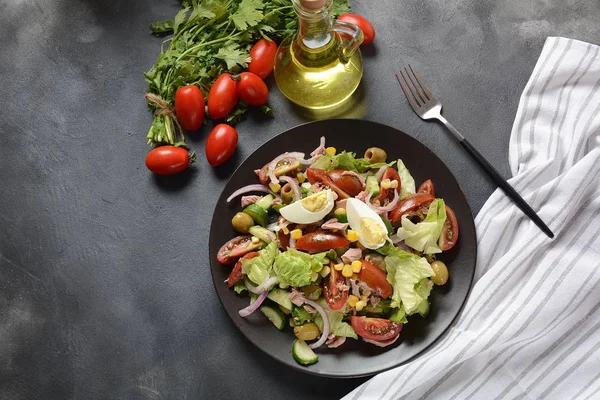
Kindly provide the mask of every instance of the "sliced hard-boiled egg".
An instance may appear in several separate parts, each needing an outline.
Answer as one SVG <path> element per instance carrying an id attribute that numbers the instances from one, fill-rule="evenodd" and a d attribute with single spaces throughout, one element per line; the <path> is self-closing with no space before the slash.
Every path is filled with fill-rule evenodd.
<path id="1" fill-rule="evenodd" d="M 322 219 L 333 209 L 335 202 L 333 192 L 329 189 L 313 194 L 301 200 L 284 207 L 279 210 L 280 214 L 287 220 L 293 223 L 302 224 L 310 224 L 318 221 Z"/>
<path id="2" fill-rule="evenodd" d="M 349 224 L 352 230 L 357 231 L 359 235 L 358 240 L 364 247 L 372 250 L 382 247 L 386 242 L 388 235 L 387 229 L 383 221 L 379 215 L 365 203 L 355 198 L 348 198 L 346 205 L 346 211 Z"/>

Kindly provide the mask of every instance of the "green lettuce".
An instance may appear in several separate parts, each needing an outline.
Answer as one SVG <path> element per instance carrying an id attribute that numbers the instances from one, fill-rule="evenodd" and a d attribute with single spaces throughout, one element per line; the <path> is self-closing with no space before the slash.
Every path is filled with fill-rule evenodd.
<path id="1" fill-rule="evenodd" d="M 259 256 L 248 259 L 242 259 L 242 271 L 254 284 L 259 285 L 270 276 L 275 259 L 279 251 L 276 242 L 271 242 L 263 249 L 259 251 Z"/>
<path id="2" fill-rule="evenodd" d="M 307 311 L 302 307 L 294 307 L 292 314 L 294 324 L 297 326 L 304 324 L 305 322 L 309 322 L 314 320 L 313 315 Z"/>
<path id="3" fill-rule="evenodd" d="M 393 322 L 402 323 L 407 323 L 406 313 L 402 304 L 397 308 L 393 309 L 393 310 L 389 317 L 389 320 Z"/>
<path id="4" fill-rule="evenodd" d="M 369 163 L 369 161 L 364 158 L 356 158 L 355 153 L 343 151 L 336 155 L 323 155 L 312 164 L 311 168 L 323 169 L 329 171 L 336 169 L 343 169 L 359 173 L 362 173 L 372 169 L 380 168 L 387 164 L 383 162 L 377 163 Z"/>
<path id="5" fill-rule="evenodd" d="M 412 222 L 404 215 L 401 220 L 401 226 L 398 230 L 396 235 L 399 240 L 403 240 L 407 246 L 424 253 L 429 254 L 442 253 L 438 245 L 438 241 L 443 229 L 444 223 L 446 219 L 445 202 L 441 199 L 435 199 L 430 206 L 426 218 L 422 221 L 416 224 Z"/>
<path id="6" fill-rule="evenodd" d="M 428 278 L 434 275 L 434 271 L 426 259 L 411 253 L 400 251 L 395 255 L 386 257 L 385 261 L 387 273 L 387 280 L 393 286 L 393 290 L 391 306 L 396 307 L 403 305 L 406 315 L 412 315 L 417 311 L 421 302 L 426 301 L 430 293 L 432 287 L 431 282 Z"/>
<path id="7" fill-rule="evenodd" d="M 279 278 L 281 282 L 297 287 L 305 286 L 311 284 L 312 272 L 320 269 L 323 261 L 327 254 L 327 252 L 311 255 L 292 249 L 281 253 L 276 257 L 273 265 L 273 269 L 275 273 Z"/>
<path id="8" fill-rule="evenodd" d="M 326 313 L 328 317 L 330 324 L 330 333 L 342 337 L 348 337 L 357 340 L 358 337 L 351 325 L 346 322 L 343 322 L 344 313 L 336 311 L 331 310 L 323 299 L 317 302 L 322 306 Z M 323 329 L 323 320 L 320 314 L 317 314 L 314 321 L 322 332 Z"/>
<path id="9" fill-rule="evenodd" d="M 401 181 L 400 194 L 400 199 L 403 199 L 411 195 L 416 193 L 415 183 L 414 179 L 405 165 L 400 158 L 397 162 L 398 173 L 400 177 Z"/>

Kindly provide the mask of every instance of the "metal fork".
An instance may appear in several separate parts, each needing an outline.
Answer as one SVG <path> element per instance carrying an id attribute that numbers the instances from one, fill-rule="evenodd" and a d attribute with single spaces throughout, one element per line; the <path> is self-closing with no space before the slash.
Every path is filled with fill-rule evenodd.
<path id="1" fill-rule="evenodd" d="M 410 65 L 408 70 L 405 66 L 404 71 L 400 70 L 400 75 L 396 74 L 397 79 L 410 105 L 417 115 L 424 120 L 430 120 L 434 119 L 440 121 L 452 134 L 469 154 L 477 161 L 479 165 L 514 202 L 548 237 L 553 238 L 554 234 L 543 221 L 518 193 L 500 174 L 470 143 L 467 139 L 463 136 L 441 115 L 442 105 L 416 72 L 415 72 Z"/>

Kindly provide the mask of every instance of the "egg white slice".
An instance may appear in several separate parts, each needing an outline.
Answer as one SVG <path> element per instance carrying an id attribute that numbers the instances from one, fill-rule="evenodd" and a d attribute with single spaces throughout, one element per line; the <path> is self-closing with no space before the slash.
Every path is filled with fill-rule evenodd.
<path id="1" fill-rule="evenodd" d="M 388 235 L 387 229 L 383 221 L 379 215 L 365 203 L 355 198 L 348 198 L 346 205 L 346 211 L 349 225 L 354 231 L 358 232 L 359 236 L 358 240 L 363 247 L 374 250 L 381 247 L 386 243 Z"/>
<path id="2" fill-rule="evenodd" d="M 287 220 L 293 223 L 300 224 L 309 224 L 314 223 L 322 219 L 333 209 L 335 202 L 333 192 L 329 189 L 313 194 L 301 200 L 284 207 L 279 210 L 280 214 Z"/>

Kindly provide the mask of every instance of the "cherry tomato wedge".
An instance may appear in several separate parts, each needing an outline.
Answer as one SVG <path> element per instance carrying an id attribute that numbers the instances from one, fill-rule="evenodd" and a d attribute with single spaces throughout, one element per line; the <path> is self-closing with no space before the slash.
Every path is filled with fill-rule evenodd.
<path id="1" fill-rule="evenodd" d="M 335 311 L 343 308 L 348 298 L 349 289 L 344 278 L 340 272 L 335 270 L 332 262 L 330 266 L 331 271 L 327 279 L 323 283 L 323 291 L 324 297 L 330 309 Z"/>
<path id="2" fill-rule="evenodd" d="M 285 175 L 298 170 L 303 166 L 296 158 L 292 157 L 285 157 L 277 162 L 274 172 L 275 176 L 279 177 L 280 176 Z M 268 175 L 268 171 L 269 163 L 268 163 L 257 172 L 259 180 L 263 185 L 267 185 L 270 181 Z"/>
<path id="3" fill-rule="evenodd" d="M 258 240 L 255 244 L 252 240 L 252 235 L 246 235 L 244 236 L 238 236 L 225 243 L 220 249 L 217 254 L 217 260 L 221 263 L 226 265 L 234 262 L 238 258 L 250 252 L 258 250 L 262 244 Z"/>
<path id="4" fill-rule="evenodd" d="M 385 171 L 382 177 L 382 181 L 384 180 L 388 180 L 390 181 L 395 180 L 398 182 L 398 186 L 396 189 L 399 193 L 401 185 L 401 180 L 398 173 L 395 168 L 388 167 Z M 380 188 L 380 192 L 376 199 L 378 200 L 381 205 L 383 205 L 385 200 L 392 200 L 394 197 L 394 189 L 390 188 L 385 189 L 382 185 Z"/>
<path id="5" fill-rule="evenodd" d="M 248 68 L 249 72 L 254 73 L 262 79 L 265 79 L 272 72 L 276 53 L 278 47 L 276 43 L 273 41 L 262 38 L 254 44 L 250 51 L 251 62 L 249 64 Z"/>
<path id="6" fill-rule="evenodd" d="M 303 235 L 301 238 L 296 241 L 296 249 L 310 252 L 311 253 L 316 253 L 326 251 L 337 248 L 347 246 L 351 243 L 351 242 L 342 235 L 337 233 L 317 231 Z"/>
<path id="7" fill-rule="evenodd" d="M 206 141 L 205 148 L 207 160 L 211 166 L 217 166 L 222 164 L 228 160 L 234 153 L 238 142 L 238 133 L 234 128 L 226 124 L 218 124 L 210 133 Z"/>
<path id="8" fill-rule="evenodd" d="M 441 250 L 444 251 L 451 249 L 456 243 L 458 239 L 459 233 L 459 227 L 458 222 L 455 215 L 453 211 L 450 207 L 446 205 L 446 218 L 438 244 Z"/>
<path id="9" fill-rule="evenodd" d="M 314 168 L 308 168 L 306 171 L 308 181 L 312 184 L 319 182 L 327 186 L 333 190 L 338 194 L 338 198 L 343 199 L 350 198 L 349 194 L 336 185 L 329 175 L 325 170 Z"/>
<path id="10" fill-rule="evenodd" d="M 175 109 L 176 115 L 181 125 L 188 131 L 196 131 L 202 126 L 205 114 L 205 104 L 204 97 L 201 91 L 198 87 L 189 85 L 178 88 L 175 95 Z"/>
<path id="11" fill-rule="evenodd" d="M 364 339 L 382 342 L 385 341 L 396 338 L 399 334 L 402 328 L 403 324 L 393 322 L 387 319 L 352 316 L 351 319 L 351 325 L 358 335 Z"/>
<path id="12" fill-rule="evenodd" d="M 381 268 L 367 260 L 361 260 L 362 266 L 361 271 L 357 274 L 359 279 L 376 292 L 381 297 L 385 299 L 392 295 L 392 287 L 387 280 L 387 274 Z"/>
<path id="13" fill-rule="evenodd" d="M 362 44 L 365 45 L 370 44 L 375 38 L 376 34 L 374 29 L 371 23 L 365 18 L 356 14 L 346 13 L 339 16 L 338 20 L 351 23 L 357 26 L 362 30 L 364 37 Z"/>
<path id="14" fill-rule="evenodd" d="M 208 95 L 208 110 L 210 117 L 216 120 L 224 118 L 232 111 L 236 104 L 238 99 L 237 92 L 237 82 L 227 73 L 223 73 L 216 79 L 211 88 Z"/>
<path id="15" fill-rule="evenodd" d="M 187 149 L 181 147 L 171 146 L 160 146 L 150 151 L 146 156 L 145 163 L 148 169 L 154 173 L 160 175 L 172 175 L 184 171 L 193 160 L 190 156 Z"/>
<path id="16" fill-rule="evenodd" d="M 269 95 L 268 87 L 260 77 L 250 72 L 244 72 L 240 74 L 240 80 L 237 84 L 237 94 L 240 99 L 250 106 L 261 106 L 267 102 Z"/>
<path id="17" fill-rule="evenodd" d="M 431 180 L 429 179 L 421 184 L 418 189 L 416 193 L 425 193 L 435 197 L 435 189 L 433 184 Z"/>
<path id="18" fill-rule="evenodd" d="M 243 278 L 242 267 L 242 259 L 246 259 L 253 258 L 259 256 L 259 252 L 251 252 L 246 254 L 240 259 L 236 263 L 229 276 L 227 280 L 228 287 L 233 287 L 237 283 Z"/>
<path id="19" fill-rule="evenodd" d="M 345 170 L 331 170 L 328 174 L 331 179 L 337 187 L 346 193 L 351 196 L 355 196 L 359 194 L 364 188 L 363 184 L 358 176 Z"/>
<path id="20" fill-rule="evenodd" d="M 398 205 L 390 212 L 389 217 L 390 221 L 394 224 L 400 221 L 402 216 L 411 212 L 414 212 L 422 208 L 430 207 L 428 206 L 435 198 L 429 194 L 423 193 L 417 193 L 406 198 L 400 201 Z M 425 213 L 427 210 L 425 209 Z"/>

